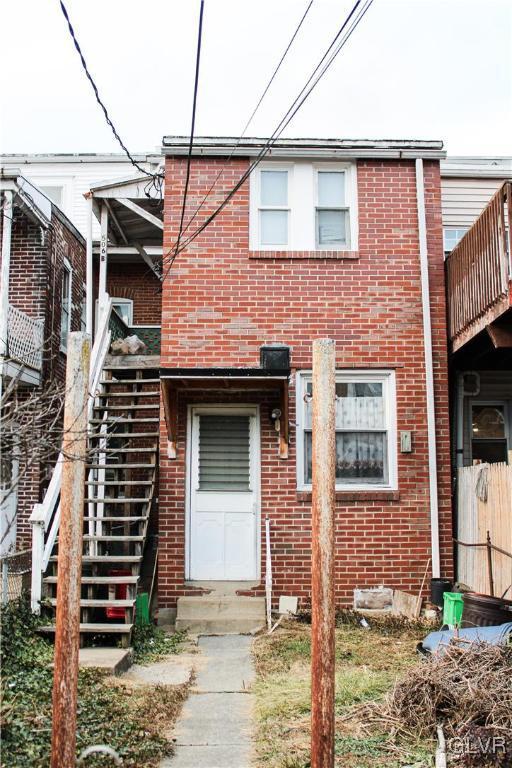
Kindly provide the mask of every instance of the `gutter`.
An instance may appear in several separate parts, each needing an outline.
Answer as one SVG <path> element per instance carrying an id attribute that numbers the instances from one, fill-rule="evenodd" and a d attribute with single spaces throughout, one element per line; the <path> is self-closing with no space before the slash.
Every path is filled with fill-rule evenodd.
<path id="1" fill-rule="evenodd" d="M 416 182 L 419 240 L 423 326 L 426 390 L 429 484 L 431 537 L 432 578 L 440 578 L 439 524 L 436 442 L 435 408 L 433 370 L 432 339 L 429 280 L 428 269 L 428 256 L 425 203 L 423 161 L 420 157 L 416 161 Z"/>

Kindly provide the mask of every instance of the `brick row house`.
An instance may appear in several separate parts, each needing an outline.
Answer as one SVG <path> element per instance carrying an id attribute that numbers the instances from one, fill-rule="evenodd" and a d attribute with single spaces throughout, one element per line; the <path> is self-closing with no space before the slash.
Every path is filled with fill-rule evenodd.
<path id="1" fill-rule="evenodd" d="M 354 587 L 386 585 L 417 592 L 429 557 L 436 576 L 452 574 L 450 459 L 446 318 L 439 159 L 445 156 L 438 142 L 357 142 L 300 140 L 278 142 L 222 213 L 176 257 L 163 282 L 161 372 L 164 412 L 160 455 L 158 592 L 160 611 L 172 611 L 179 597 L 193 594 L 207 582 L 236 581 L 242 594 L 262 595 L 266 564 L 264 521 L 270 519 L 274 596 L 293 595 L 305 606 L 310 594 L 311 436 L 311 357 L 313 339 L 328 336 L 336 341 L 336 597 L 338 604 L 352 604 Z M 233 141 L 199 140 L 195 146 L 185 222 L 192 215 L 221 170 L 223 179 L 200 213 L 207 218 L 262 148 L 258 141 L 243 142 L 232 159 Z M 186 165 L 186 141 L 166 137 L 164 254 L 171 252 L 177 238 Z M 434 402 L 428 403 L 429 370 L 432 374 Z M 421 274 L 422 247 L 428 260 L 428 273 Z"/>
<path id="2" fill-rule="evenodd" d="M 2 554 L 14 549 L 23 550 L 32 546 L 29 520 L 34 504 L 41 501 L 57 452 L 51 450 L 51 441 L 46 437 L 43 450 L 38 452 L 39 429 L 44 429 L 44 425 L 31 417 L 32 407 L 22 405 L 40 396 L 38 408 L 49 409 L 48 422 L 53 423 L 60 410 L 64 385 L 68 333 L 84 327 L 86 277 L 85 272 L 85 239 L 59 208 L 16 170 L 3 170 L 0 178 L 2 255 L 0 299 L 0 358 L 3 405 L 7 407 L 14 396 L 21 407 L 12 417 L 21 419 L 20 434 L 21 445 L 13 446 L 12 439 L 17 429 L 5 428 L 2 445 Z M 27 419 L 37 427 L 33 435 L 25 434 L 22 420 Z M 61 392 L 54 400 L 47 395 L 49 391 Z"/>
<path id="3" fill-rule="evenodd" d="M 91 419 L 92 439 L 106 439 L 90 473 L 85 507 L 83 633 L 91 632 L 106 619 L 113 632 L 130 632 L 137 589 L 153 590 L 160 620 L 188 626 L 191 616 L 225 600 L 250 629 L 262 617 L 268 556 L 272 562 L 274 608 L 280 596 L 293 596 L 305 607 L 310 597 L 312 342 L 326 336 L 336 342 L 336 604 L 352 605 L 354 588 L 384 585 L 418 592 L 427 565 L 429 577 L 453 576 L 449 383 L 440 163 L 445 156 L 440 142 L 400 141 L 279 140 L 223 210 L 175 256 L 187 162 L 187 138 L 164 137 L 165 186 L 161 189 L 138 174 L 92 185 L 87 194 L 88 220 L 86 327 L 101 341 L 135 334 L 147 344 L 144 356 L 103 355 Z M 196 139 L 181 244 L 212 214 L 264 146 L 264 140 L 244 140 L 235 148 L 232 139 Z M 46 541 L 48 571 L 42 585 L 54 600 L 57 577 L 50 555 L 54 541 Z"/>

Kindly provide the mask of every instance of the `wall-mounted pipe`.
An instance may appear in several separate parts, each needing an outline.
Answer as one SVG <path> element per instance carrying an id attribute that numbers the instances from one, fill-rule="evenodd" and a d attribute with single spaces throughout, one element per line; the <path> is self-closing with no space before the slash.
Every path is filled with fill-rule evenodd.
<path id="1" fill-rule="evenodd" d="M 423 160 L 419 157 L 416 161 L 416 182 L 419 241 L 423 325 L 427 420 L 429 485 L 432 568 L 432 578 L 440 578 L 439 518 L 438 499 L 435 410 L 433 370 L 432 340 L 428 262 L 428 256 L 425 203 Z"/>

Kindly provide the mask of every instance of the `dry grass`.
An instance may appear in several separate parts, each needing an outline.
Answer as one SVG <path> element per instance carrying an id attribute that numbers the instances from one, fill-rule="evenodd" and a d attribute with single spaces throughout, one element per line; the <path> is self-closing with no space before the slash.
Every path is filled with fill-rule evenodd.
<path id="1" fill-rule="evenodd" d="M 408 764 L 420 768 L 427 767 L 428 749 L 412 740 L 409 746 L 401 747 L 399 754 L 389 748 L 388 737 L 384 729 L 377 726 L 367 728 L 364 714 L 367 703 L 380 700 L 392 687 L 397 677 L 417 662 L 416 643 L 425 635 L 425 628 L 399 622 L 400 626 L 373 626 L 368 630 L 361 628 L 358 620 L 344 622 L 336 631 L 336 765 L 345 768 L 380 768 Z M 310 710 L 310 627 L 305 623 L 289 622 L 270 636 L 263 636 L 256 641 L 254 650 L 257 678 L 255 685 L 257 730 L 257 765 L 267 768 L 305 768 L 309 765 Z"/>
<path id="2" fill-rule="evenodd" d="M 472 747 L 466 754 L 452 755 L 450 765 L 473 766 L 497 765 L 512 766 L 512 648 L 474 644 L 468 648 L 455 645 L 448 646 L 444 655 L 432 657 L 410 670 L 393 688 L 384 701 L 368 710 L 369 719 L 398 737 L 414 733 L 427 738 L 435 734 L 437 724 L 442 724 L 449 749 L 451 744 L 460 749 L 460 739 L 466 740 Z M 493 741 L 496 749 L 489 748 Z"/>

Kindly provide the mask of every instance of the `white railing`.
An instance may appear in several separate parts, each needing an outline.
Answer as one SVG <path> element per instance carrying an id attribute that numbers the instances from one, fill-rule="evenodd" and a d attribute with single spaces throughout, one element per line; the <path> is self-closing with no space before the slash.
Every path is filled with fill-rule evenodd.
<path id="1" fill-rule="evenodd" d="M 36 370 L 41 370 L 43 357 L 44 335 L 44 320 L 31 318 L 27 314 L 10 304 L 8 304 L 8 326 L 7 330 L 8 356 L 14 360 Z"/>
<path id="2" fill-rule="evenodd" d="M 32 527 L 32 562 L 31 605 L 34 612 L 39 613 L 42 590 L 42 580 L 43 574 L 46 570 L 56 539 L 60 523 L 60 504 L 59 504 L 63 456 L 59 454 L 49 485 L 42 503 L 34 505 L 33 512 L 30 519 Z M 109 328 L 110 315 L 112 310 L 112 302 L 109 297 L 104 313 L 102 312 L 91 354 L 89 385 L 89 399 L 88 406 L 90 419 L 92 412 L 94 401 L 99 385 L 106 354 L 109 350 L 111 334 Z"/>

